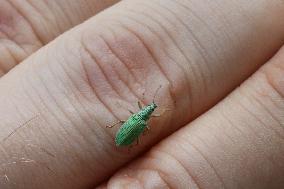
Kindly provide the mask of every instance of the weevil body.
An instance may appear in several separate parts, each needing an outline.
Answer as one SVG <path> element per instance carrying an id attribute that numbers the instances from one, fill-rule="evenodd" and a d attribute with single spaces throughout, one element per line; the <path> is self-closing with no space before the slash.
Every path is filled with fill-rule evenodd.
<path id="1" fill-rule="evenodd" d="M 142 108 L 139 106 L 141 108 L 139 112 L 131 115 L 122 125 L 118 131 L 116 135 L 115 140 L 116 146 L 126 146 L 130 145 L 136 140 L 138 140 L 138 138 L 144 131 L 148 126 L 147 127 L 147 122 L 150 118 L 152 114 L 157 107 L 157 106 L 154 101 L 152 103 Z"/>

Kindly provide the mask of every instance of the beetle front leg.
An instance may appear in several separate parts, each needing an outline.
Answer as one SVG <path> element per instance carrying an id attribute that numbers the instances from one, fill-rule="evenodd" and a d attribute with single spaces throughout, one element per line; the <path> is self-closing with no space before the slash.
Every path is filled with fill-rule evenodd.
<path id="1" fill-rule="evenodd" d="M 140 110 L 142 109 L 142 105 L 140 101 L 136 102 L 138 103 L 138 106 Z"/>
<path id="2" fill-rule="evenodd" d="M 118 124 L 122 124 L 125 123 L 125 120 L 121 120 L 117 122 L 112 125 L 107 125 L 106 128 L 111 128 Z"/>
<path id="3" fill-rule="evenodd" d="M 129 109 L 128 110 L 132 116 L 134 113 L 134 112 Z"/>

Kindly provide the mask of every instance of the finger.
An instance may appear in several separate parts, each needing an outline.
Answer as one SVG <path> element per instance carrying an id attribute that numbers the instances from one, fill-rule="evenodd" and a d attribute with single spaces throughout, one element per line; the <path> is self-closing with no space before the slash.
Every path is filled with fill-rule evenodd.
<path id="1" fill-rule="evenodd" d="M 215 3 L 208 4 L 178 1 L 124 1 L 61 36 L 29 58 L 0 80 L 0 98 L 1 134 L 5 141 L 2 145 L 4 155 L 0 156 L 0 160 L 8 163 L 15 158 L 31 159 L 36 162 L 17 166 L 9 164 L 6 173 L 14 184 L 34 178 L 33 173 L 38 176 L 33 180 L 34 188 L 81 188 L 101 182 L 119 167 L 150 146 L 191 120 L 217 102 L 249 75 L 281 45 L 284 28 L 276 22 L 283 13 L 281 4 L 277 2 L 263 1 L 263 8 L 239 9 L 229 3 L 223 2 L 224 9 L 230 9 L 230 14 L 223 14 L 207 20 L 210 15 L 197 14 L 199 19 L 184 7 L 193 6 L 197 12 L 216 10 Z M 170 107 L 172 111 L 151 122 L 151 134 L 142 138 L 141 143 L 130 153 L 125 149 L 115 147 L 114 140 L 115 131 L 104 127 L 119 120 L 127 119 L 129 115 L 126 109 L 117 106 L 116 102 L 135 109 L 137 100 L 145 95 L 144 104 L 152 102 L 155 91 L 161 85 L 163 86 L 155 100 L 160 107 Z M 228 23 L 243 27 L 224 27 L 223 19 L 225 15 Z M 247 2 L 240 2 L 239 6 L 245 6 Z M 233 34 L 226 38 L 220 34 Z M 247 21 L 248 15 L 252 20 Z M 259 10 L 263 10 L 260 15 Z"/>
<path id="2" fill-rule="evenodd" d="M 229 96 L 215 107 L 200 117 L 200 118 L 179 131 L 156 146 L 150 152 L 115 175 L 101 188 L 126 188 L 123 186 L 130 186 L 134 188 L 200 188 L 204 189 L 237 188 L 247 188 L 262 189 L 269 188 L 284 188 L 284 115 L 284 48 L 283 48 L 276 56 Z"/>
<path id="3" fill-rule="evenodd" d="M 98 12 L 118 1 L 119 0 L 65 0 L 61 1 L 51 0 L 47 1 L 41 0 L 25 0 L 27 1 L 19 0 L 1 0 L 0 3 L 0 76 L 4 75 L 8 71 L 38 49 L 49 42 L 62 33 L 72 27 L 82 22 L 91 16 L 95 15 Z"/>

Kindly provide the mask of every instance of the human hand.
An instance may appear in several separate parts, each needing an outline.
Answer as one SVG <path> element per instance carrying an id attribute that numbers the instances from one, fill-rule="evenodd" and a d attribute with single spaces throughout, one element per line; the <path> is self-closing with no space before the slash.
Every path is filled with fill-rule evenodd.
<path id="1" fill-rule="evenodd" d="M 98 187 L 103 188 L 200 188 L 204 189 L 225 188 L 284 188 L 284 144 L 283 139 L 284 105 L 283 101 L 284 87 L 283 74 L 284 50 L 277 51 L 284 43 L 284 3 L 280 0 L 225 1 L 169 0 L 125 0 L 94 16 L 99 11 L 116 2 L 95 0 L 83 1 L 2 1 L 0 5 L 0 67 L 3 75 L 0 80 L 0 109 L 1 167 L 0 188 L 46 189 L 62 189 L 67 188 L 82 189 Z M 132 148 L 129 153 L 127 149 L 115 147 L 114 138 L 117 129 L 108 129 L 104 127 L 129 116 L 128 109 L 137 110 L 137 100 L 143 100 L 144 104 L 151 102 L 154 93 L 159 85 L 163 85 L 156 99 L 160 112 L 165 108 L 171 109 L 159 117 L 151 119 L 149 123 L 151 130 L 145 136 L 141 136 L 139 145 Z M 53 40 L 57 36 L 72 27 L 72 29 Z M 90 16 L 88 21 L 81 23 Z"/>

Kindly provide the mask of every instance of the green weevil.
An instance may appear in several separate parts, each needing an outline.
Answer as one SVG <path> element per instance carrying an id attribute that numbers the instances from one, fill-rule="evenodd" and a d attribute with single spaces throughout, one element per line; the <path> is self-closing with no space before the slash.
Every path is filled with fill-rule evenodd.
<path id="1" fill-rule="evenodd" d="M 135 113 L 129 110 L 132 115 L 125 121 L 120 121 L 112 125 L 106 127 L 110 128 L 118 124 L 122 124 L 120 128 L 116 134 L 115 141 L 116 146 L 130 146 L 136 139 L 138 144 L 139 137 L 147 128 L 149 131 L 149 126 L 147 125 L 147 121 L 152 117 L 157 117 L 161 115 L 152 115 L 152 114 L 157 107 L 158 107 L 154 100 L 157 93 L 161 86 L 156 90 L 152 103 L 142 108 L 142 104 L 138 101 L 138 105 L 140 110 L 139 112 Z"/>

